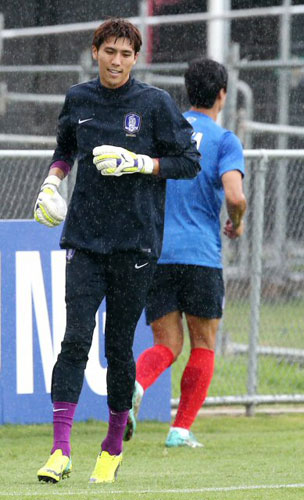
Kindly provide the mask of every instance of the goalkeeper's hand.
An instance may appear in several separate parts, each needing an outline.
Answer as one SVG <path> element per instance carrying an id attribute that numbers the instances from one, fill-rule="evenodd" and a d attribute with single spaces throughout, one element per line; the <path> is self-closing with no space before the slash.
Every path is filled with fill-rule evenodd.
<path id="1" fill-rule="evenodd" d="M 58 190 L 61 180 L 55 175 L 50 175 L 45 180 L 42 186 L 35 204 L 34 213 L 34 217 L 36 221 L 49 227 L 54 227 L 59 225 L 65 218 L 67 211 L 67 206 L 65 201 L 59 193 Z"/>
<path id="2" fill-rule="evenodd" d="M 146 155 L 135 154 L 123 148 L 109 145 L 94 147 L 93 154 L 94 158 L 93 161 L 100 173 L 106 176 L 120 176 L 126 174 L 140 173 L 143 174 L 151 174 L 153 171 L 153 159 Z"/>

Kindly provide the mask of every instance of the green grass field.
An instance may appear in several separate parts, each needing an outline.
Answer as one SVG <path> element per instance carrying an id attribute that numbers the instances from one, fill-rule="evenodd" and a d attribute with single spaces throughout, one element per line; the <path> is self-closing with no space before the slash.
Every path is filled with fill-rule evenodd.
<path id="1" fill-rule="evenodd" d="M 139 423 L 138 433 L 132 441 L 124 445 L 124 461 L 115 484 L 107 485 L 89 485 L 88 480 L 94 466 L 100 443 L 106 432 L 106 424 L 98 422 L 75 423 L 72 435 L 73 457 L 73 471 L 70 478 L 56 485 L 38 483 L 35 472 L 45 461 L 51 446 L 52 427 L 48 425 L 24 426 L 0 426 L 1 445 L 0 450 L 0 499 L 21 499 L 44 500 L 54 498 L 80 500 L 135 500 L 139 499 L 152 500 L 249 500 L 253 499 L 292 500 L 304 499 L 304 415 L 273 415 L 259 414 L 251 419 L 241 416 L 200 417 L 194 424 L 193 430 L 197 437 L 205 445 L 203 449 L 165 449 L 164 442 L 169 424 L 150 422 Z M 303 303 L 263 305 L 261 317 L 261 340 L 263 344 L 303 348 Z M 259 357 L 259 394 L 304 393 L 303 365 L 276 359 Z M 238 395 L 246 393 L 247 373 L 247 357 L 242 355 L 234 356 L 217 356 L 214 376 L 208 395 Z M 249 304 L 231 303 L 225 311 L 225 328 L 234 342 L 247 342 L 249 328 Z M 184 351 L 172 370 L 172 397 L 179 397 L 179 381 L 189 353 L 189 345 L 186 341 Z"/>
<path id="2" fill-rule="evenodd" d="M 139 499 L 152 500 L 225 500 L 264 499 L 283 500 L 304 498 L 304 415 L 280 415 L 272 416 L 263 414 L 252 418 L 241 416 L 200 417 L 194 425 L 192 430 L 204 444 L 204 449 L 167 449 L 163 446 L 169 424 L 150 422 L 139 422 L 138 432 L 133 440 L 124 446 L 124 460 L 116 483 L 107 485 L 89 485 L 88 480 L 94 466 L 100 442 L 106 431 L 106 424 L 98 422 L 75 423 L 72 435 L 73 457 L 73 471 L 70 478 L 56 485 L 39 483 L 36 477 L 36 471 L 45 461 L 51 445 L 52 430 L 50 425 L 21 426 L 0 426 L 1 442 L 0 499 L 26 499 L 41 500 L 49 499 L 98 500 L 135 500 Z"/>
<path id="3" fill-rule="evenodd" d="M 289 301 L 262 302 L 260 312 L 260 344 L 262 345 L 304 349 L 304 335 L 303 337 L 304 319 L 303 313 L 304 307 L 304 302 L 300 299 L 294 299 Z M 224 313 L 224 328 L 234 342 L 247 342 L 250 328 L 250 307 L 248 301 L 228 301 Z"/>

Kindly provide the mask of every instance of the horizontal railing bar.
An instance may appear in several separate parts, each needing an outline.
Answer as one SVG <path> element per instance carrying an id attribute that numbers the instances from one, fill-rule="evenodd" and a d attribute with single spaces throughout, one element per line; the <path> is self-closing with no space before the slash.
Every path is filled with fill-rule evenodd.
<path id="1" fill-rule="evenodd" d="M 265 356 L 270 356 L 282 358 L 291 359 L 295 361 L 304 361 L 304 350 L 302 349 L 291 348 L 271 346 L 257 346 L 257 354 Z M 247 354 L 250 347 L 246 344 L 234 343 L 229 343 L 227 346 L 227 353 L 232 354 Z"/>
<path id="2" fill-rule="evenodd" d="M 55 94 L 48 94 L 24 93 L 8 92 L 5 96 L 9 101 L 14 102 L 25 102 L 35 103 L 40 102 L 38 103 L 55 104 L 59 104 L 63 103 L 65 99 L 65 95 Z"/>
<path id="3" fill-rule="evenodd" d="M 22 144 L 20 143 L 31 144 L 43 144 L 56 145 L 56 137 L 54 136 L 43 136 L 24 134 L 26 135 L 20 134 L 0 134 L 0 143 L 6 142 L 11 143 L 17 143 Z"/>
<path id="4" fill-rule="evenodd" d="M 0 158 L 31 158 L 35 157 L 48 158 L 52 157 L 54 152 L 53 150 L 0 150 Z"/>
<path id="5" fill-rule="evenodd" d="M 276 134 L 280 133 L 288 135 L 304 136 L 304 127 L 287 125 L 279 124 L 273 124 L 246 120 L 241 123 L 245 128 L 245 132 L 250 131 L 259 133 L 271 133 Z"/>
<path id="6" fill-rule="evenodd" d="M 304 394 L 300 394 L 286 395 L 262 395 L 250 396 L 246 395 L 242 396 L 234 396 L 212 397 L 207 397 L 204 403 L 204 406 L 235 405 L 252 405 L 265 404 L 292 403 L 292 404 L 304 402 Z M 179 398 L 173 398 L 170 400 L 171 408 L 173 409 L 177 408 L 179 403 Z"/>
<path id="7" fill-rule="evenodd" d="M 248 61 L 244 59 L 237 62 L 233 64 L 233 67 L 240 70 L 270 69 L 274 69 L 276 68 L 280 69 L 289 68 L 300 68 L 304 67 L 304 59 L 275 60 L 253 61 Z"/>
<path id="8" fill-rule="evenodd" d="M 270 158 L 268 159 L 275 158 L 304 158 L 304 149 L 287 150 L 273 149 L 254 149 L 248 150 L 244 149 L 244 156 L 249 159 L 257 158 Z"/>
<path id="9" fill-rule="evenodd" d="M 201 12 L 189 14 L 165 15 L 160 16 L 134 17 L 128 18 L 129 21 L 136 25 L 158 26 L 168 24 L 193 23 L 205 21 L 236 19 L 234 20 L 255 17 L 267 17 L 283 15 L 287 11 L 283 5 L 276 7 L 267 7 L 246 9 L 232 10 L 219 14 L 205 12 Z M 80 23 L 72 23 L 60 25 L 32 27 L 15 29 L 3 29 L 1 35 L 3 39 L 8 39 L 32 36 L 43 36 L 57 34 L 66 34 L 74 32 L 94 30 L 103 20 L 97 20 L 95 21 Z M 304 6 L 301 5 L 287 7 L 289 15 L 297 15 L 304 14 Z"/>
<path id="10" fill-rule="evenodd" d="M 285 150 L 275 149 L 260 149 L 246 150 L 245 148 L 244 153 L 245 158 L 251 159 L 274 158 L 304 158 L 304 149 Z M 50 156 L 53 154 L 53 150 L 9 150 L 0 150 L 0 157 L 13 157 L 40 156 Z M 23 137 L 27 137 L 20 135 L 21 142 Z M 42 136 L 37 136 L 38 140 Z M 51 135 L 48 139 L 52 140 Z"/>
<path id="11" fill-rule="evenodd" d="M 0 65 L 0 73 L 13 73 L 17 72 L 28 73 L 65 73 L 74 72 L 79 73 L 85 70 L 81 65 Z M 232 65 L 233 68 L 241 70 L 272 69 L 281 69 L 304 68 L 304 60 L 298 59 L 292 60 L 278 60 L 250 61 L 242 60 L 239 62 Z M 135 73 L 141 71 L 171 71 L 175 70 L 179 71 L 183 71 L 188 67 L 188 63 L 184 62 L 178 63 L 138 63 L 136 67 L 132 69 Z M 88 70 L 93 73 L 97 73 L 98 69 L 97 66 L 93 66 Z"/>
<path id="12" fill-rule="evenodd" d="M 0 73 L 7 73 L 20 72 L 27 73 L 25 72 L 34 73 L 47 73 L 54 72 L 58 73 L 63 72 L 81 72 L 83 69 L 81 65 L 0 65 Z"/>

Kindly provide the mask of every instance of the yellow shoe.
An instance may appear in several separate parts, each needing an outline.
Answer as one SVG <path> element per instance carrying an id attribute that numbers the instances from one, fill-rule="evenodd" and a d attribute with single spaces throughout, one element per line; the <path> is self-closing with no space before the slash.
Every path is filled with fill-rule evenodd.
<path id="1" fill-rule="evenodd" d="M 103 451 L 98 455 L 95 467 L 90 479 L 89 483 L 111 483 L 115 481 L 117 474 L 119 468 L 122 461 L 122 453 L 118 455 L 110 455 L 107 451 Z"/>
<path id="2" fill-rule="evenodd" d="M 39 481 L 49 482 L 56 483 L 65 478 L 69 476 L 72 469 L 72 461 L 69 457 L 62 454 L 62 450 L 57 449 L 49 458 L 44 466 L 38 470 L 37 474 Z"/>

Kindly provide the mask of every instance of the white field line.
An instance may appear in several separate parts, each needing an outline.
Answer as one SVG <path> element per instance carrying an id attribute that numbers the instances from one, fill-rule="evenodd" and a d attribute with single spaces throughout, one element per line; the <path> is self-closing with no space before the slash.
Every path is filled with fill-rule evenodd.
<path id="1" fill-rule="evenodd" d="M 189 494 L 193 493 L 216 492 L 245 491 L 260 490 L 295 489 L 300 488 L 304 488 L 304 483 L 297 483 L 293 484 L 285 484 L 241 486 L 219 487 L 194 488 L 178 489 L 156 489 L 116 490 L 117 489 L 108 490 L 107 488 L 103 489 L 103 493 L 106 495 L 113 494 L 117 495 L 120 494 L 124 495 L 129 494 L 164 494 L 168 493 L 179 494 L 184 493 Z M 92 485 L 86 489 L 74 491 L 67 491 L 63 490 L 59 491 L 57 488 L 52 491 L 46 491 L 38 490 L 29 492 L 15 493 L 17 492 L 5 493 L 0 491 L 0 496 L 14 497 L 19 498 L 30 497 L 35 498 L 35 496 L 39 497 L 62 496 L 68 497 L 66 496 L 86 495 L 88 498 L 91 494 L 96 496 L 96 494 L 101 492 L 104 487 L 100 487 L 96 485 Z"/>

